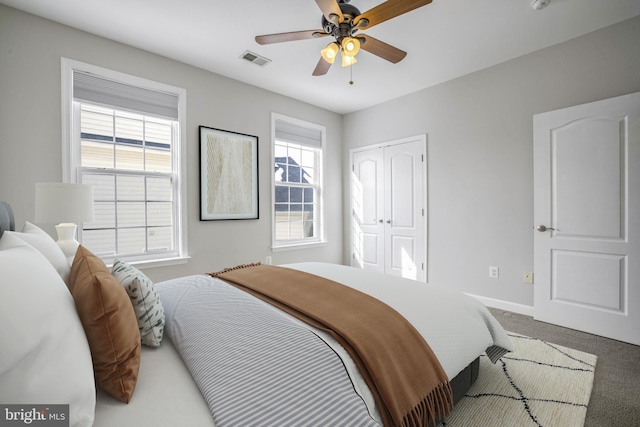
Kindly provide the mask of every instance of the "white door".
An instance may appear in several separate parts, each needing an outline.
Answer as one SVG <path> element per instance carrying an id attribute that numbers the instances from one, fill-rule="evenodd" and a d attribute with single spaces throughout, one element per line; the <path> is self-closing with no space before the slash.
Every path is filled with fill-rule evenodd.
<path id="1" fill-rule="evenodd" d="M 635 344 L 640 344 L 640 93 L 628 95 L 546 113 L 534 116 L 534 247 L 535 276 L 534 295 L 534 315 L 535 319 Z"/>
<path id="2" fill-rule="evenodd" d="M 426 165 L 425 161 L 426 145 L 426 135 L 352 152 L 352 187 L 351 192 L 352 217 L 352 264 L 364 268 L 422 281 L 426 281 L 426 219 L 425 215 L 426 203 Z"/>
<path id="3" fill-rule="evenodd" d="M 385 271 L 384 254 L 384 172 L 383 152 L 382 148 L 353 152 L 352 185 L 352 206 L 353 210 L 352 231 L 352 255 L 353 264 L 363 268 L 381 272 Z"/>
<path id="4" fill-rule="evenodd" d="M 424 281 L 426 228 L 425 224 L 423 164 L 425 147 L 420 141 L 393 145 L 384 148 L 385 174 L 385 196 L 386 200 L 385 209 L 385 272 L 394 275 Z"/>

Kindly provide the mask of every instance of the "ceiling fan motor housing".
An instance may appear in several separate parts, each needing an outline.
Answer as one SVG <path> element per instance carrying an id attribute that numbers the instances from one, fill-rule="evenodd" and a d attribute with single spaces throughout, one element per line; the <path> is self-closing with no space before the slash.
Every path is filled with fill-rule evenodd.
<path id="1" fill-rule="evenodd" d="M 323 14 L 322 19 L 322 27 L 326 33 L 334 36 L 339 43 L 342 38 L 351 36 L 358 29 L 354 29 L 352 23 L 354 18 L 361 14 L 359 10 L 355 6 L 351 5 L 346 2 L 338 2 L 340 8 L 344 18 L 343 22 L 336 25 L 334 23 L 327 20 Z"/>

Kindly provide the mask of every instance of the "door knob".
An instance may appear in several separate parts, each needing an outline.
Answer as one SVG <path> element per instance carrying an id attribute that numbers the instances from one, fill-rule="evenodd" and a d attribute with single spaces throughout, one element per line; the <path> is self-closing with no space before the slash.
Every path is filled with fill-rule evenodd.
<path id="1" fill-rule="evenodd" d="M 554 230 L 556 229 L 549 227 L 544 226 L 546 225 L 539 225 L 535 228 L 540 232 L 544 232 L 548 230 Z"/>
<path id="2" fill-rule="evenodd" d="M 390 218 L 389 220 L 386 221 L 389 225 L 391 222 Z"/>
<path id="3" fill-rule="evenodd" d="M 383 219 L 380 219 L 379 222 L 382 223 L 383 223 Z"/>

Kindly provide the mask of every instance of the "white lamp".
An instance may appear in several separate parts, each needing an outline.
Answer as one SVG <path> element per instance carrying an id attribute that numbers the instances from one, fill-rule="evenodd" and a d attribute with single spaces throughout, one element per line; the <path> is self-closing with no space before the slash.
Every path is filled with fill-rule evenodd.
<path id="1" fill-rule="evenodd" d="M 53 182 L 46 183 L 36 183 L 35 202 L 35 223 L 60 223 L 55 227 L 59 238 L 57 242 L 71 264 L 79 245 L 76 236 L 77 223 L 93 221 L 94 217 L 93 189 L 91 185 Z"/>

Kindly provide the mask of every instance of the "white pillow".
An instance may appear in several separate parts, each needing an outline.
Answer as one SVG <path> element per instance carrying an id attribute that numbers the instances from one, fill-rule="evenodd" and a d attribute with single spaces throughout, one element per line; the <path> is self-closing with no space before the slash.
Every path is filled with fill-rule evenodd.
<path id="1" fill-rule="evenodd" d="M 70 269 L 70 265 L 66 257 L 56 242 L 45 232 L 38 227 L 27 221 L 24 226 L 21 232 L 10 232 L 32 246 L 45 256 L 53 266 L 61 277 L 67 286 L 69 285 Z"/>
<path id="2" fill-rule="evenodd" d="M 163 335 L 165 320 L 164 311 L 158 294 L 152 281 L 138 269 L 127 263 L 116 258 L 112 267 L 111 273 L 123 286 L 126 290 L 132 302 L 140 331 L 142 344 L 149 346 L 156 347 L 160 345 Z"/>
<path id="3" fill-rule="evenodd" d="M 70 292 L 56 271 L 42 254 L 12 233 L 5 233 L 0 240 L 0 326 L 0 350 L 0 401 L 4 404 L 69 404 L 69 416 L 70 426 L 91 426 L 94 419 L 96 391 L 90 350 Z"/>

